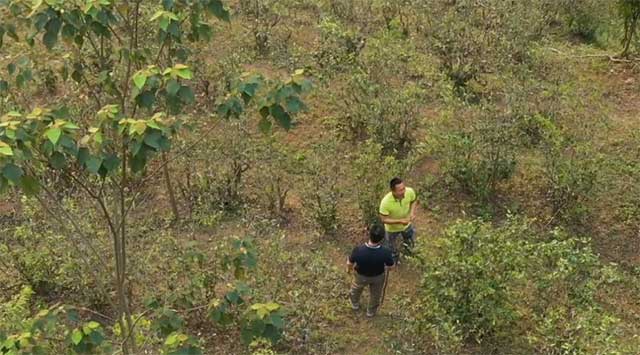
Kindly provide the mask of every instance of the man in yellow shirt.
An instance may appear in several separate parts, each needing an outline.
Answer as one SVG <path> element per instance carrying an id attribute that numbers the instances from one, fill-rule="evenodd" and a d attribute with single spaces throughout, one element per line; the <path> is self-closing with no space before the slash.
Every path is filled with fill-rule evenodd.
<path id="1" fill-rule="evenodd" d="M 397 261 L 399 256 L 398 239 L 402 237 L 405 250 L 413 247 L 415 231 L 412 223 L 415 218 L 415 214 L 417 205 L 417 194 L 412 188 L 406 187 L 402 179 L 395 177 L 390 182 L 390 191 L 382 200 L 380 204 L 379 213 L 382 221 L 385 227 L 385 241 L 392 251 L 394 260 Z"/>

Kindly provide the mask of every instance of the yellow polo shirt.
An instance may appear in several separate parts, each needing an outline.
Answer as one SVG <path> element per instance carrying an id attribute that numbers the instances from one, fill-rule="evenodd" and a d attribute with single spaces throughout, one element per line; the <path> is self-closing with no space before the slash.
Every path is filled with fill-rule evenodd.
<path id="1" fill-rule="evenodd" d="M 401 200 L 396 199 L 390 191 L 382 200 L 380 204 L 379 213 L 382 215 L 387 216 L 393 219 L 402 219 L 410 216 L 411 208 L 411 204 L 417 200 L 417 193 L 411 188 L 407 187 L 405 193 L 404 198 Z M 385 224 L 385 230 L 390 233 L 401 232 L 405 230 L 409 227 L 409 224 L 405 225 L 395 224 L 391 225 Z"/>

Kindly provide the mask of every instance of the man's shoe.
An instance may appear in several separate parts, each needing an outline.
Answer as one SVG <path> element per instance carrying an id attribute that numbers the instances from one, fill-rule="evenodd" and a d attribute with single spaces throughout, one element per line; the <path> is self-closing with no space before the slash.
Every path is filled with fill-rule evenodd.
<path id="1" fill-rule="evenodd" d="M 358 311 L 360 309 L 360 305 L 357 305 L 351 304 L 351 307 L 353 311 Z"/>
<path id="2" fill-rule="evenodd" d="M 375 312 L 367 311 L 366 316 L 369 318 L 371 318 L 375 316 Z"/>

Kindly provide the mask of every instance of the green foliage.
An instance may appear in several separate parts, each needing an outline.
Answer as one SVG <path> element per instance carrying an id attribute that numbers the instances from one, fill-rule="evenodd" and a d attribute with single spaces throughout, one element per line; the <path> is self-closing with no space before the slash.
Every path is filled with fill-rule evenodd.
<path id="1" fill-rule="evenodd" d="M 344 72 L 356 64 L 358 58 L 365 45 L 365 39 L 355 31 L 347 28 L 342 22 L 332 17 L 325 17 L 320 20 L 318 27 L 321 38 L 321 46 L 313 53 L 313 57 L 317 66 L 321 69 L 323 74 L 330 77 L 333 74 Z"/>
<path id="2" fill-rule="evenodd" d="M 252 181 L 256 185 L 252 186 L 258 191 L 259 204 L 265 206 L 271 217 L 284 222 L 288 220 L 290 209 L 287 205 L 287 199 L 293 189 L 297 187 L 300 180 L 298 175 L 301 169 L 302 164 L 297 155 L 290 149 L 283 144 L 279 143 L 272 137 L 267 137 L 265 140 L 256 142 L 258 146 L 256 159 L 260 162 L 261 167 L 254 172 Z"/>
<path id="3" fill-rule="evenodd" d="M 276 1 L 272 0 L 240 0 L 240 10 L 247 18 L 248 22 L 252 24 L 250 28 L 254 38 L 256 52 L 261 56 L 265 56 L 273 49 L 283 45 L 286 47 L 286 41 L 274 35 L 278 26 L 284 18 L 288 17 L 289 9 L 289 4 L 280 0 Z"/>
<path id="4" fill-rule="evenodd" d="M 570 34 L 577 36 L 590 43 L 600 43 L 605 32 L 607 31 L 608 21 L 607 17 L 610 5 L 605 2 L 590 0 L 582 0 L 580 1 L 558 1 L 553 3 L 550 7 L 561 20 L 565 22 Z"/>
<path id="5" fill-rule="evenodd" d="M 12 299 L 4 303 L 0 307 L 0 322 L 2 332 L 7 332 L 20 330 L 19 325 L 31 315 L 30 308 L 34 292 L 30 286 L 23 286 L 19 293 L 15 295 Z"/>
<path id="6" fill-rule="evenodd" d="M 241 238 L 233 238 L 232 243 L 232 251 L 223 257 L 223 268 L 227 270 L 233 270 L 233 274 L 235 278 L 241 280 L 245 278 L 248 271 L 254 269 L 257 263 L 255 247 L 253 241 L 249 238 L 239 239 Z"/>
<path id="7" fill-rule="evenodd" d="M 485 86 L 484 78 L 491 73 L 504 71 L 511 66 L 524 63 L 529 58 L 528 50 L 532 39 L 538 36 L 538 29 L 541 22 L 541 15 L 532 2 L 506 2 L 498 0 L 485 1 L 473 0 L 464 0 L 451 3 L 430 0 L 427 20 L 431 25 L 426 31 L 426 42 L 430 50 L 434 52 L 440 60 L 441 71 L 448 77 L 456 94 L 463 99 L 475 99 L 476 91 L 472 85 Z"/>
<path id="8" fill-rule="evenodd" d="M 84 354 L 88 353 L 95 354 L 99 353 L 103 350 L 109 352 L 110 344 L 106 341 L 102 326 L 94 320 L 74 328 L 70 325 L 80 323 L 75 309 L 56 306 L 39 311 L 35 316 L 26 315 L 11 326 L 14 333 L 8 336 L 3 335 L 4 323 L 0 323 L 0 354 L 14 355 L 21 354 L 43 354 L 54 353 L 62 350 L 59 346 L 68 344 L 73 353 Z M 30 290 L 24 289 L 15 306 L 28 302 Z M 66 339 L 62 340 L 63 335 Z"/>
<path id="9" fill-rule="evenodd" d="M 92 321 L 85 324 L 81 327 L 76 328 L 71 331 L 69 338 L 73 349 L 76 353 L 83 354 L 89 354 L 96 353 L 96 351 L 105 340 L 105 336 L 101 325 L 94 321 Z"/>
<path id="10" fill-rule="evenodd" d="M 558 231 L 549 236 L 540 237 L 535 234 L 529 221 L 511 218 L 499 228 L 479 221 L 459 222 L 449 227 L 441 240 L 442 253 L 436 257 L 425 259 L 425 273 L 421 288 L 421 300 L 417 307 L 420 321 L 430 330 L 441 347 L 456 350 L 469 338 L 483 343 L 488 340 L 511 341 L 512 346 L 519 346 L 517 332 L 524 327 L 531 346 L 544 353 L 552 349 L 558 353 L 605 353 L 616 347 L 615 333 L 618 321 L 603 310 L 596 296 L 596 290 L 618 280 L 617 270 L 602 265 L 587 245 L 587 241 L 569 237 Z M 535 326 L 527 326 L 526 314 L 534 314 Z"/>
<path id="11" fill-rule="evenodd" d="M 346 178 L 344 162 L 340 157 L 339 149 L 335 143 L 327 142 L 314 146 L 312 151 L 300 157 L 304 166 L 305 177 L 302 192 L 302 204 L 309 219 L 323 235 L 333 237 L 337 235 L 342 222 L 338 208 L 345 194 L 343 183 Z"/>
<path id="12" fill-rule="evenodd" d="M 155 311 L 155 316 L 154 327 L 161 337 L 166 337 L 173 333 L 182 329 L 184 321 L 175 311 L 165 307 L 161 307 Z"/>
<path id="13" fill-rule="evenodd" d="M 245 105 L 250 104 L 257 93 L 264 93 L 256 105 L 261 117 L 259 128 L 264 134 L 272 131 L 272 120 L 285 129 L 291 129 L 294 125 L 293 116 L 302 111 L 306 110 L 306 106 L 301 100 L 301 95 L 308 92 L 312 87 L 311 81 L 305 77 L 304 69 L 297 69 L 286 81 L 268 80 L 258 74 L 244 73 L 239 79 L 232 84 L 231 89 L 219 106 L 217 112 L 220 116 L 228 118 L 232 117 L 239 118 L 245 111 Z"/>
<path id="14" fill-rule="evenodd" d="M 341 113 L 332 123 L 344 139 L 354 142 L 360 142 L 369 139 L 382 146 L 384 154 L 405 157 L 413 147 L 420 120 L 419 111 L 424 90 L 417 85 L 407 84 L 401 89 L 390 88 L 381 82 L 374 82 L 363 72 L 353 74 L 350 80 L 348 90 L 349 95 L 340 103 Z"/>
<path id="15" fill-rule="evenodd" d="M 638 25 L 638 21 L 640 18 L 640 1 L 636 0 L 618 0 L 618 11 L 623 20 L 624 26 L 624 35 L 622 42 L 624 48 L 622 54 L 624 56 L 628 54 L 635 35 L 637 34 Z"/>
<path id="16" fill-rule="evenodd" d="M 573 143 L 571 138 L 561 134 L 557 128 L 548 122 L 545 127 L 545 139 L 542 145 L 542 151 L 544 155 L 544 170 L 548 188 L 547 192 L 554 218 L 571 225 L 580 225 L 584 223 L 589 215 L 590 202 L 597 198 L 598 189 L 604 157 L 591 149 L 588 144 Z"/>
<path id="17" fill-rule="evenodd" d="M 244 316 L 241 337 L 242 341 L 247 345 L 256 339 L 263 338 L 268 340 L 272 343 L 276 343 L 281 337 L 285 326 L 284 319 L 284 313 L 279 304 L 275 303 L 259 304 L 253 304 Z"/>
<path id="18" fill-rule="evenodd" d="M 62 235 L 55 224 L 45 219 L 46 215 L 40 209 L 36 201 L 30 198 L 23 197 L 21 201 L 22 211 L 22 217 L 20 226 L 8 228 L 3 231 L 5 238 L 0 244 L 0 257 L 6 261 L 2 264 L 12 275 L 15 271 L 16 278 L 12 282 L 18 282 L 31 287 L 36 294 L 43 296 L 64 296 L 71 301 L 97 307 L 103 306 L 106 302 L 110 288 L 98 287 L 99 283 L 91 277 L 95 266 L 88 264 L 100 262 L 94 255 L 84 255 L 82 260 L 78 260 L 72 257 L 79 251 L 84 249 L 71 237 Z M 65 198 L 61 203 L 70 211 L 76 211 L 78 207 L 71 199 Z M 82 215 L 88 219 L 95 216 L 90 211 Z M 89 230 L 93 227 L 88 223 L 78 222 Z"/>
<path id="19" fill-rule="evenodd" d="M 2 256 L 7 258 L 23 280 L 25 280 L 37 293 L 44 294 L 59 291 L 65 282 L 62 272 L 64 272 L 63 266 L 65 262 L 61 255 L 45 246 L 65 243 L 60 236 L 48 234 L 43 236 L 39 232 L 32 229 L 34 226 L 26 224 L 17 228 L 13 233 L 12 238 L 6 238 L 10 246 L 5 246 Z"/>
<path id="20" fill-rule="evenodd" d="M 475 119 L 470 125 L 455 131 L 436 136 L 434 141 L 428 144 L 427 149 L 431 149 L 442 160 L 442 172 L 450 183 L 472 196 L 479 203 L 486 205 L 495 196 L 499 183 L 508 179 L 514 174 L 516 166 L 516 148 L 515 135 L 517 131 L 517 126 L 512 117 L 490 109 L 483 109 L 473 112 Z"/>
<path id="21" fill-rule="evenodd" d="M 397 176 L 401 176 L 408 170 L 407 166 L 408 162 L 398 160 L 392 156 L 388 156 L 384 155 L 382 146 L 369 140 L 360 146 L 359 150 L 355 152 L 356 156 L 352 164 L 352 175 L 355 179 L 354 191 L 361 215 L 362 221 L 367 227 L 381 222 L 378 214 L 380 201 L 389 190 L 389 183 L 392 178 Z"/>
<path id="22" fill-rule="evenodd" d="M 163 354 L 170 355 L 199 355 L 203 354 L 202 350 L 197 339 L 180 332 L 174 332 L 169 335 L 166 339 L 164 343 L 164 349 Z"/>
<path id="23" fill-rule="evenodd" d="M 442 336 L 452 337 L 449 341 L 455 342 L 468 338 L 472 338 L 479 342 L 488 337 L 500 336 L 513 326 L 518 317 L 516 308 L 512 301 L 515 297 L 513 288 L 523 281 L 521 272 L 524 261 L 518 251 L 523 247 L 521 241 L 508 234 L 491 230 L 477 222 L 459 222 L 445 232 L 443 240 L 444 255 L 428 263 L 422 286 L 426 303 L 422 306 L 431 324 L 441 323 L 437 331 L 442 331 Z"/>

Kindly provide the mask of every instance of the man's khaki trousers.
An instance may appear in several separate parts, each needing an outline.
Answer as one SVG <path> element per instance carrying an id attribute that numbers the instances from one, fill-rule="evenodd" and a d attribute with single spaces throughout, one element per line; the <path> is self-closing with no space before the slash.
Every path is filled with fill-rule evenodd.
<path id="1" fill-rule="evenodd" d="M 368 314 L 375 314 L 380 304 L 385 280 L 385 275 L 384 273 L 380 275 L 371 277 L 361 275 L 356 272 L 350 293 L 351 304 L 355 307 L 360 307 L 360 298 L 364 288 L 369 285 L 370 294 L 369 303 L 367 311 Z"/>

